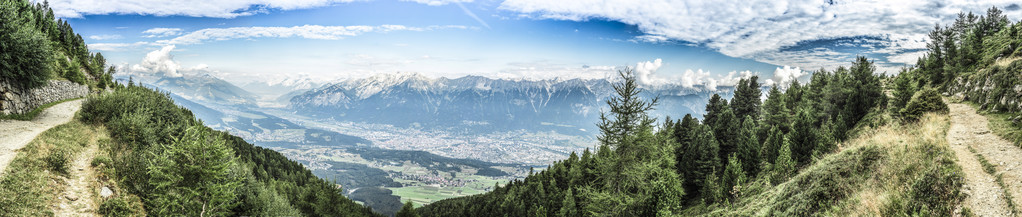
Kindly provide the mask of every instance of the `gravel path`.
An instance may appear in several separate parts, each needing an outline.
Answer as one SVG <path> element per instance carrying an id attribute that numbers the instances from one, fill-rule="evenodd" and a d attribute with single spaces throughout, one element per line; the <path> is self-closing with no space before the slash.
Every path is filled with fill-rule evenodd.
<path id="1" fill-rule="evenodd" d="M 91 166 L 91 162 L 97 150 L 97 145 L 91 143 L 76 159 L 71 165 L 70 176 L 65 180 L 67 185 L 57 201 L 59 201 L 54 210 L 54 216 L 95 216 L 96 206 L 92 182 L 97 179 Z"/>
<path id="2" fill-rule="evenodd" d="M 26 145 L 42 132 L 53 127 L 70 121 L 81 106 L 82 99 L 62 103 L 51 107 L 43 111 L 32 121 L 0 120 L 0 176 L 2 176 L 6 168 L 17 155 L 17 151 Z"/>
<path id="3" fill-rule="evenodd" d="M 951 117 L 951 125 L 947 137 L 966 175 L 967 183 L 965 189 L 970 195 L 963 204 L 968 207 L 978 216 L 1013 216 L 1006 203 L 1014 203 L 1016 207 L 1022 207 L 1018 197 L 1022 195 L 1022 172 L 1019 161 L 1022 157 L 1022 150 L 996 135 L 992 134 L 988 127 L 988 121 L 984 116 L 977 114 L 975 109 L 968 105 L 955 103 L 949 105 Z M 1000 186 L 996 181 L 995 177 L 985 172 L 974 154 L 967 149 L 971 147 L 996 167 L 996 174 L 1001 174 L 1007 187 L 1007 191 L 1014 197 L 1014 201 L 1006 201 Z"/>

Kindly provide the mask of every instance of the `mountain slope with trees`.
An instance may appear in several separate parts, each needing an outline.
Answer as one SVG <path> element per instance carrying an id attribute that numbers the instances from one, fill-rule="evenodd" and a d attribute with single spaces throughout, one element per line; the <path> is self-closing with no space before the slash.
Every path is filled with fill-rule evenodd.
<path id="1" fill-rule="evenodd" d="M 872 62 L 860 56 L 850 67 L 841 67 L 832 72 L 821 70 L 813 75 L 808 85 L 794 83 L 787 87 L 772 87 L 762 103 L 757 77 L 742 79 L 730 102 L 718 96 L 711 97 L 702 122 L 688 115 L 678 120 L 666 119 L 659 125 L 646 114 L 657 105 L 657 99 L 640 98 L 634 76 L 630 71 L 621 72 L 624 82 L 613 85 L 617 96 L 607 101 L 611 112 L 602 116 L 600 143 L 595 151 L 585 150 L 580 156 L 576 154 L 522 180 L 516 180 L 487 194 L 444 200 L 417 209 L 416 214 L 424 216 L 660 216 L 679 215 L 815 215 L 827 213 L 848 213 L 856 193 L 868 188 L 862 182 L 891 174 L 865 173 L 892 161 L 905 160 L 905 153 L 919 154 L 914 147 L 909 150 L 892 149 L 886 144 L 850 141 L 875 140 L 879 130 L 897 138 L 910 138 L 914 135 L 942 135 L 946 120 L 926 115 L 926 132 L 911 131 L 913 122 L 892 122 L 886 112 L 887 98 L 883 93 L 882 76 L 876 74 Z M 936 190 L 932 195 L 913 195 L 912 191 L 895 190 L 881 209 L 874 212 L 941 215 L 956 204 L 956 199 L 938 203 L 928 199 L 936 197 L 954 199 L 962 197 L 958 193 L 960 175 L 953 175 L 958 168 L 944 153 L 922 158 L 909 165 L 922 171 L 903 174 L 904 178 L 880 186 L 917 186 L 920 192 L 930 189 L 951 189 L 950 193 Z M 923 147 L 934 148 L 946 143 L 919 142 Z M 936 183 L 919 182 L 935 176 Z"/>

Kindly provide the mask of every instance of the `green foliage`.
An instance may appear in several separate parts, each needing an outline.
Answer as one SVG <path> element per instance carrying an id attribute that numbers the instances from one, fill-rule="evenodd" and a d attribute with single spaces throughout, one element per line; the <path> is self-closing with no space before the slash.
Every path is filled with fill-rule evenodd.
<path id="1" fill-rule="evenodd" d="M 46 158 L 46 161 L 50 169 L 56 172 L 67 175 L 69 171 L 69 166 L 68 164 L 72 161 L 73 153 L 71 149 L 65 146 L 64 146 L 53 149 L 51 149 L 49 154 Z"/>
<path id="2" fill-rule="evenodd" d="M 241 183 L 238 177 L 230 171 L 236 166 L 233 151 L 226 145 L 224 140 L 211 136 L 209 132 L 201 126 L 194 126 L 186 129 L 184 135 L 172 143 L 151 150 L 148 154 L 149 163 L 147 167 L 147 173 L 151 175 L 148 181 L 153 193 L 146 200 L 147 206 L 152 214 L 157 215 L 182 214 L 192 216 L 216 216 L 227 215 L 236 204 L 236 191 Z"/>
<path id="3" fill-rule="evenodd" d="M 907 105 L 916 91 L 916 87 L 914 85 L 913 78 L 911 72 L 907 69 L 903 68 L 899 74 L 894 78 L 893 85 L 892 98 L 889 107 L 892 113 L 896 114 Z"/>
<path id="4" fill-rule="evenodd" d="M 786 99 L 785 94 L 780 91 L 776 85 L 775 85 L 770 88 L 766 101 L 763 104 L 762 121 L 763 129 L 768 130 L 775 128 L 779 129 L 782 133 L 786 133 L 789 131 L 790 123 L 789 121 L 791 117 L 790 111 L 786 105 Z M 792 94 L 799 89 L 789 89 L 787 93 Z M 767 135 L 762 135 L 764 139 Z"/>
<path id="5" fill-rule="evenodd" d="M 727 166 L 722 175 L 721 186 L 724 192 L 723 194 L 728 201 L 733 201 L 739 198 L 742 192 L 742 188 L 748 180 L 748 179 L 740 161 L 735 155 L 730 155 Z"/>
<path id="6" fill-rule="evenodd" d="M 779 154 L 779 150 L 783 150 L 781 148 L 785 140 L 784 134 L 775 126 L 770 129 L 769 135 L 763 144 L 761 150 L 759 151 L 762 163 L 774 163 Z"/>
<path id="7" fill-rule="evenodd" d="M 935 89 L 931 88 L 924 88 L 916 93 L 901 112 L 903 119 L 910 121 L 917 121 L 924 113 L 929 112 L 948 113 L 949 109 Z"/>
<path id="8" fill-rule="evenodd" d="M 418 214 L 415 212 L 414 207 L 411 201 L 407 201 L 402 207 L 401 210 L 396 213 L 396 217 L 418 217 Z"/>
<path id="9" fill-rule="evenodd" d="M 779 153 L 777 158 L 773 165 L 773 168 L 771 176 L 771 183 L 778 184 L 786 180 L 794 175 L 796 171 L 796 161 L 792 157 L 791 144 L 786 137 L 782 137 L 782 146 L 780 146 Z"/>
<path id="10" fill-rule="evenodd" d="M 759 169 L 761 145 L 756 134 L 756 125 L 750 116 L 746 116 L 738 135 L 738 152 L 737 152 L 739 159 L 742 163 L 742 168 L 744 168 L 744 172 L 750 176 L 756 176 L 760 169 Z"/>
<path id="11" fill-rule="evenodd" d="M 96 167 L 100 166 L 101 165 L 110 165 L 112 164 L 112 160 L 109 156 L 103 155 L 96 155 L 91 162 L 91 166 Z"/>
<path id="12" fill-rule="evenodd" d="M 811 108 L 803 107 L 799 111 L 794 123 L 792 123 L 792 130 L 788 137 L 791 143 L 792 158 L 800 165 L 805 165 L 811 162 L 814 149 L 819 145 L 820 139 L 819 131 L 814 122 L 816 121 L 814 112 Z"/>
<path id="13" fill-rule="evenodd" d="M 747 79 L 740 79 L 738 84 L 735 87 L 735 94 L 731 101 L 730 106 L 734 111 L 734 115 L 740 120 L 750 116 L 755 118 L 759 118 L 761 100 L 760 98 L 761 94 L 760 85 L 758 82 L 758 76 L 753 76 Z"/>
<path id="14" fill-rule="evenodd" d="M 133 209 L 129 205 L 129 203 L 124 200 L 120 198 L 112 198 L 103 202 L 98 209 L 98 213 L 107 216 L 112 216 L 116 217 L 125 216 L 137 216 Z"/>
<path id="15" fill-rule="evenodd" d="M 716 168 L 712 168 L 710 173 L 706 176 L 701 187 L 700 193 L 702 194 L 702 203 L 712 204 L 723 201 L 724 197 L 723 190 L 719 185 L 719 179 L 716 173 Z"/>
<path id="16" fill-rule="evenodd" d="M 50 44 L 45 35 L 37 29 L 34 13 L 29 2 L 22 0 L 5 0 L 0 2 L 0 43 L 0 50 L 4 51 L 0 53 L 0 78 L 7 78 L 12 79 L 16 85 L 20 85 L 24 88 L 33 88 L 43 85 L 50 75 L 52 58 Z"/>

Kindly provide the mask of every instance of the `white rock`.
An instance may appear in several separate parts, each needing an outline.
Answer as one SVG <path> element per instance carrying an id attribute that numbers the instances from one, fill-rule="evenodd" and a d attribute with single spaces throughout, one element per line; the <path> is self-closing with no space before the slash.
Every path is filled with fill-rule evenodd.
<path id="1" fill-rule="evenodd" d="M 100 196 L 104 198 L 108 198 L 112 196 L 113 194 L 112 190 L 109 188 L 105 186 L 101 188 Z"/>

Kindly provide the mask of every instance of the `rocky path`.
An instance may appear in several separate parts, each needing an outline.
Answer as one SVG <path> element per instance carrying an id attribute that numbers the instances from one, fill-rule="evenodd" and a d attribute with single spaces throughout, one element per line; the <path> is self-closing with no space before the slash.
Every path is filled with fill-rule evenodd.
<path id="1" fill-rule="evenodd" d="M 97 209 L 93 189 L 98 189 L 93 186 L 95 178 L 95 172 L 90 165 L 97 151 L 97 144 L 90 144 L 85 150 L 78 154 L 77 158 L 71 163 L 71 167 L 70 173 L 66 181 L 66 186 L 63 193 L 59 195 L 57 204 L 54 210 L 55 216 L 95 216 Z"/>
<path id="2" fill-rule="evenodd" d="M 41 112 L 33 121 L 0 120 L 0 176 L 2 176 L 6 168 L 17 155 L 17 151 L 26 145 L 41 133 L 53 127 L 70 121 L 81 106 L 82 99 L 62 103 L 51 107 Z"/>
<path id="3" fill-rule="evenodd" d="M 951 118 L 951 125 L 947 135 L 949 143 L 956 154 L 965 173 L 967 181 L 965 191 L 970 195 L 963 204 L 971 209 L 977 216 L 1014 216 L 1008 203 L 1013 203 L 1015 207 L 1022 208 L 1019 197 L 1022 196 L 1022 168 L 1019 163 L 1022 158 L 1022 150 L 1010 142 L 991 133 L 988 126 L 988 121 L 984 116 L 977 114 L 975 109 L 965 104 L 954 103 L 949 105 Z M 1002 175 L 1006 189 L 1002 189 L 995 176 L 986 173 L 978 159 L 977 154 L 984 157 L 989 163 L 994 165 L 996 169 L 995 175 Z M 1005 192 L 1014 197 L 1014 201 L 1006 201 Z M 969 147 L 973 148 L 977 153 L 970 152 Z"/>

